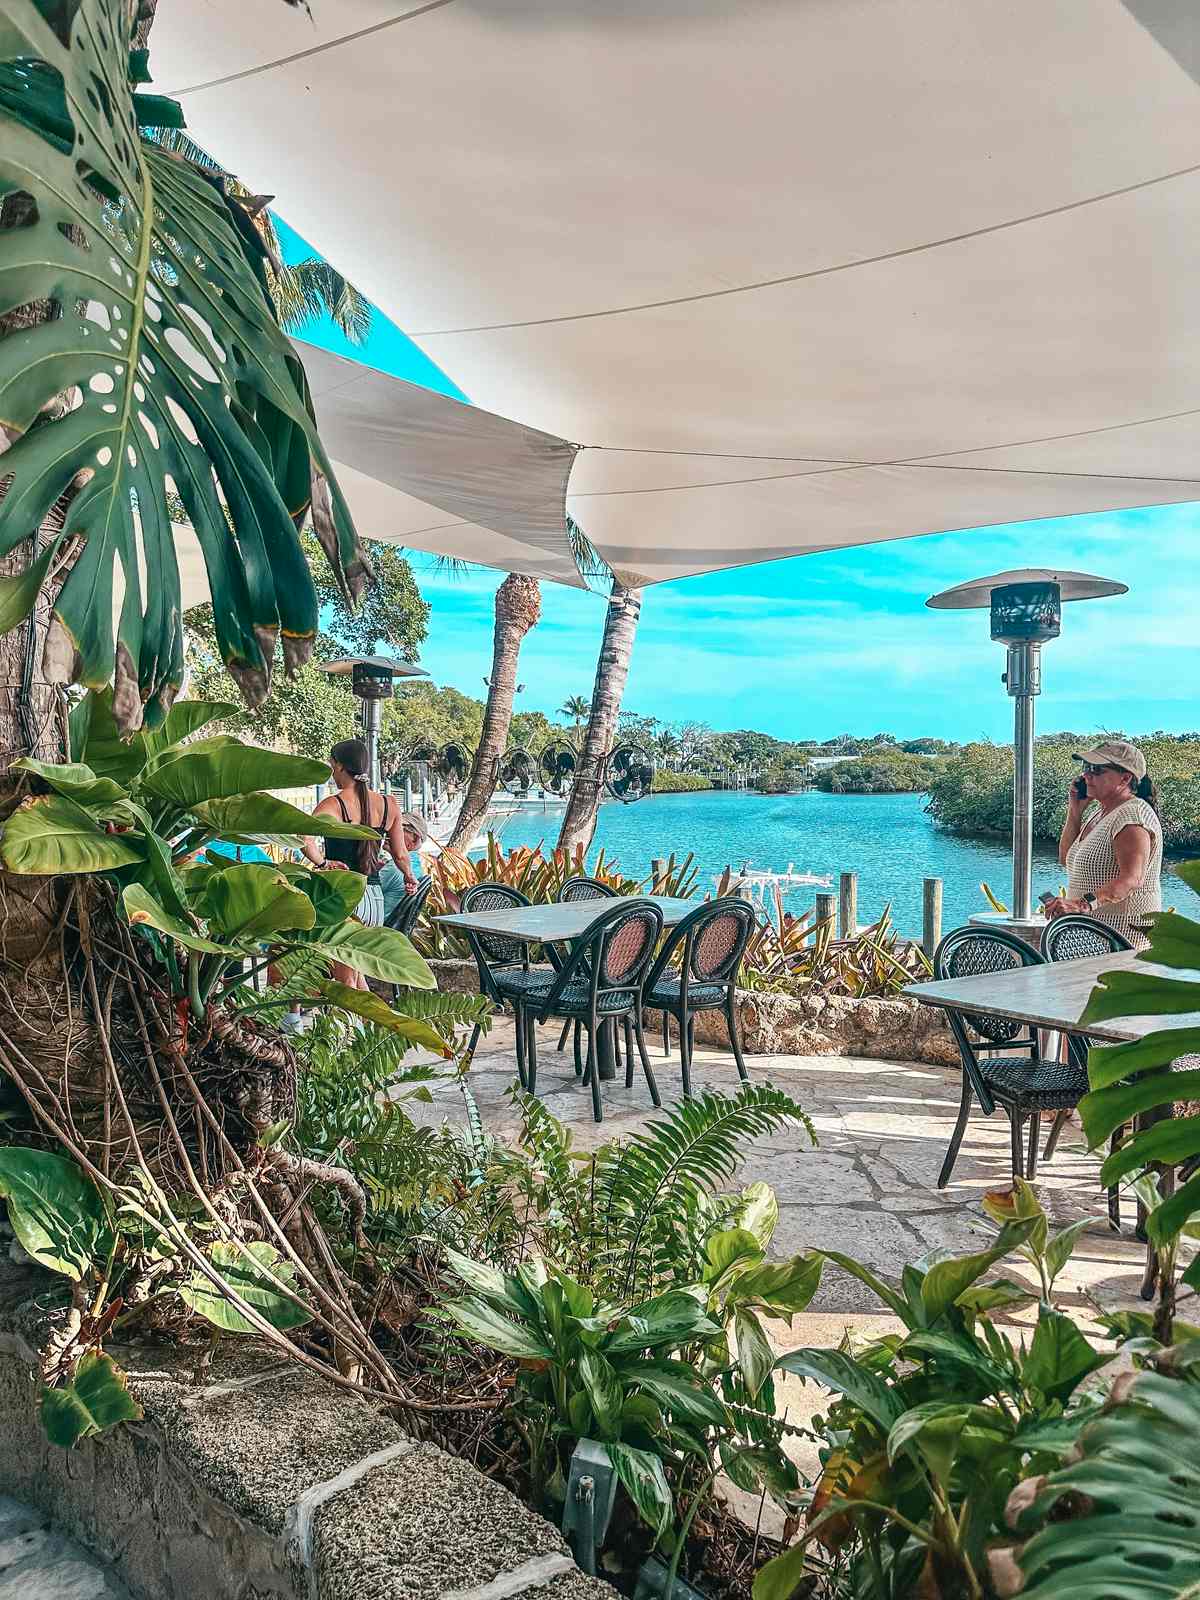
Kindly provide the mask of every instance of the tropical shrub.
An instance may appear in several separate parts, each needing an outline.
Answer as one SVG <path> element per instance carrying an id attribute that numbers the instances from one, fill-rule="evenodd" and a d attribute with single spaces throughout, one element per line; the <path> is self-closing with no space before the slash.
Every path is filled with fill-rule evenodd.
<path id="1" fill-rule="evenodd" d="M 708 791 L 714 787 L 710 778 L 697 773 L 671 771 L 658 766 L 655 771 L 651 792 L 655 794 Z"/>
<path id="2" fill-rule="evenodd" d="M 25 760 L 13 765 L 29 788 L 0 828 L 0 862 L 13 873 L 60 877 L 69 885 L 56 940 L 70 1004 L 99 1025 L 100 1043 L 81 1063 L 53 1002 L 45 1022 L 18 1004 L 3 1037 L 0 1069 L 20 1094 L 5 1131 L 27 1144 L 0 1152 L 9 1169 L 52 1169 L 65 1211 L 56 1228 L 84 1251 L 70 1262 L 77 1303 L 51 1337 L 43 1363 L 48 1387 L 67 1391 L 85 1378 L 90 1392 L 116 1376 L 92 1360 L 121 1301 L 135 1307 L 148 1273 L 156 1288 L 141 1297 L 158 1310 L 164 1297 L 230 1332 L 254 1332 L 299 1355 L 288 1330 L 313 1320 L 306 1342 L 323 1341 L 329 1374 L 344 1383 L 347 1363 L 385 1394 L 398 1392 L 398 1380 L 364 1332 L 349 1286 L 338 1277 L 335 1251 L 310 1244 L 317 1218 L 305 1222 L 307 1243 L 282 1224 L 308 1193 L 360 1245 L 367 1213 L 362 1183 L 338 1149 L 309 1154 L 293 1135 L 298 1100 L 310 1134 L 319 1118 L 320 1083 L 309 1084 L 274 1020 L 301 996 L 336 1014 L 344 1048 L 359 1024 L 380 1071 L 399 1072 L 402 1054 L 415 1047 L 442 1061 L 456 1057 L 460 1028 L 481 1015 L 478 999 L 436 995 L 431 972 L 404 935 L 351 920 L 365 881 L 356 872 L 322 872 L 298 863 L 242 864 L 194 859 L 210 839 L 286 846 L 302 831 L 358 837 L 364 830 L 302 813 L 266 790 L 323 779 L 325 764 L 245 746 L 232 736 L 194 737 L 227 707 L 180 701 L 157 729 L 120 739 L 110 692 L 88 696 L 71 715 L 71 762 L 57 766 Z M 386 1141 L 373 1138 L 383 1117 L 359 1075 L 361 1162 L 386 1171 Z M 400 1010 L 369 992 L 329 980 L 332 962 L 401 986 Z M 59 1436 L 87 1402 L 77 1396 L 49 1406 Z M 252 981 L 270 963 L 282 971 L 284 986 L 261 996 Z M 14 1178 L 3 1187 L 18 1236 L 22 1196 Z M 54 1137 L 73 1159 L 33 1146 Z"/>
<path id="3" fill-rule="evenodd" d="M 790 1318 L 809 1303 L 819 1283 L 820 1262 L 808 1254 L 780 1262 L 766 1260 L 779 1209 L 767 1184 L 726 1194 L 743 1142 L 795 1122 L 811 1131 L 798 1105 L 770 1086 L 745 1086 L 734 1096 L 708 1094 L 670 1109 L 639 1133 L 584 1155 L 574 1149 L 570 1133 L 536 1099 L 513 1091 L 524 1125 L 515 1149 L 489 1151 L 488 1186 L 510 1198 L 509 1216 L 524 1224 L 515 1236 L 503 1227 L 501 1252 L 482 1238 L 474 1261 L 450 1252 L 449 1265 L 470 1292 L 445 1304 L 442 1311 L 463 1338 L 518 1361 L 513 1400 L 536 1499 L 561 1498 L 568 1459 L 577 1440 L 591 1437 L 606 1444 L 633 1508 L 678 1566 L 689 1528 L 722 1471 L 750 1492 L 769 1491 L 791 1509 L 800 1485 L 782 1446 L 784 1427 L 777 1418 L 772 1377 L 775 1353 L 762 1317 Z"/>
<path id="4" fill-rule="evenodd" d="M 892 927 L 888 908 L 874 924 L 847 940 L 836 939 L 832 921 L 817 923 L 813 911 L 794 917 L 783 912 L 781 899 L 777 893 L 772 913 L 761 919 L 750 936 L 739 972 L 739 986 L 751 991 L 779 993 L 799 998 L 809 994 L 855 998 L 885 998 L 897 996 L 907 984 L 929 977 L 932 969 L 920 943 L 901 937 Z"/>
<path id="5" fill-rule="evenodd" d="M 1200 1435 L 1200 1384 L 1197 1380 L 1197 1345 L 1183 1345 L 1161 1372 L 1140 1371 L 1120 1376 L 1101 1412 L 1082 1426 L 1071 1455 L 1045 1474 L 1020 1483 L 1008 1500 L 1007 1519 L 1012 1532 L 1024 1538 L 1022 1545 L 992 1549 L 988 1557 L 998 1595 L 1025 1595 L 1030 1600 L 1111 1600 L 1186 1600 L 1200 1592 L 1200 1467 L 1196 1450 Z"/>
<path id="6" fill-rule="evenodd" d="M 904 1326 L 905 1333 L 835 1350 L 801 1349 L 782 1355 L 776 1368 L 817 1381 L 836 1397 L 827 1414 L 812 1423 L 822 1439 L 822 1467 L 801 1540 L 762 1570 L 754 1585 L 755 1600 L 790 1600 L 803 1582 L 813 1542 L 848 1556 L 848 1587 L 855 1600 L 907 1600 L 914 1595 L 975 1598 L 991 1595 L 988 1548 L 1002 1530 L 1009 1495 L 1028 1472 L 1054 1471 L 1074 1448 L 1081 1428 L 1100 1411 L 1080 1386 L 1108 1359 L 1048 1297 L 1077 1237 L 1079 1225 L 1052 1235 L 1032 1189 L 1019 1182 L 1012 1192 L 989 1197 L 989 1211 L 1003 1223 L 992 1245 L 965 1258 L 936 1255 L 905 1267 L 896 1287 L 857 1262 L 835 1252 L 819 1252 L 869 1286 Z M 985 1280 L 985 1273 L 1016 1250 L 1036 1264 L 1043 1292 L 1031 1337 L 1015 1342 L 992 1318 L 1036 1298 L 1024 1284 L 1010 1279 Z"/>
<path id="7" fill-rule="evenodd" d="M 1101 1150 L 1119 1128 L 1129 1130 L 1103 1162 L 1101 1178 L 1106 1185 L 1128 1182 L 1147 1208 L 1146 1230 L 1155 1252 L 1160 1295 L 1155 1333 L 1169 1344 L 1174 1310 L 1176 1261 L 1181 1237 L 1200 1233 L 1196 1220 L 1200 1212 L 1200 1107 L 1200 1072 L 1194 1062 L 1200 1050 L 1200 1027 L 1165 1027 L 1126 1044 L 1092 1046 L 1088 1058 L 1090 1091 L 1080 1103 L 1080 1117 L 1091 1148 Z M 1167 978 L 1149 971 L 1130 970 L 1102 974 L 1080 1019 L 1084 1023 L 1128 1016 L 1168 1016 L 1200 1011 L 1200 983 L 1190 977 Z M 1150 945 L 1142 954 L 1145 961 L 1190 973 L 1200 967 L 1200 923 L 1174 911 L 1151 914 Z M 1160 1165 L 1180 1168 L 1185 1179 L 1167 1196 L 1161 1195 L 1151 1170 Z M 1179 874 L 1193 889 L 1200 887 L 1200 861 L 1180 865 Z M 1200 1292 L 1200 1259 L 1195 1259 L 1182 1275 L 1183 1286 Z"/>

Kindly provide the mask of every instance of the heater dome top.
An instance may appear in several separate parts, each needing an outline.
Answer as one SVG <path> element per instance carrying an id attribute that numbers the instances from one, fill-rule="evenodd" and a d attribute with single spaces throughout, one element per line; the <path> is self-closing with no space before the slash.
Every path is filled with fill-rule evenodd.
<path id="1" fill-rule="evenodd" d="M 938 609 L 980 609 L 990 607 L 993 589 L 1022 584 L 1042 585 L 1053 584 L 1058 586 L 1062 602 L 1118 595 L 1128 592 L 1128 586 L 1120 582 L 1084 573 L 1046 569 L 1015 569 L 961 584 L 930 597 L 926 602 L 927 607 Z"/>
<path id="2" fill-rule="evenodd" d="M 423 669 L 392 657 L 372 656 L 351 656 L 318 663 L 322 670 L 335 675 L 352 674 L 356 666 L 372 668 L 382 671 L 386 670 L 396 677 L 427 677 L 428 673 Z"/>

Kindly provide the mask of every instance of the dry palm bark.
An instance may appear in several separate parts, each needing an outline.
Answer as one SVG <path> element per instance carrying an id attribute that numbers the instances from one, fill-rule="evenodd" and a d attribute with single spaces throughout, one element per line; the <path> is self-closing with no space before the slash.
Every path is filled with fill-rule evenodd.
<path id="1" fill-rule="evenodd" d="M 591 701 L 590 716 L 577 771 L 558 840 L 559 848 L 589 847 L 592 839 L 604 780 L 605 761 L 615 742 L 618 719 L 642 603 L 641 590 L 626 587 L 614 578 L 605 624 Z"/>
<path id="2" fill-rule="evenodd" d="M 448 847 L 465 850 L 475 835 L 494 793 L 499 762 L 505 748 L 511 722 L 520 648 L 523 639 L 540 618 L 541 604 L 538 580 L 515 573 L 506 578 L 496 594 L 493 660 L 483 724 L 464 799 Z"/>

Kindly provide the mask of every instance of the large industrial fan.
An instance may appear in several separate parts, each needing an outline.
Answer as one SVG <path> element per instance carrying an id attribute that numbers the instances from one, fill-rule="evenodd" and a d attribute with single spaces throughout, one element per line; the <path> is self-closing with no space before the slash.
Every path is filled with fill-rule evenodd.
<path id="1" fill-rule="evenodd" d="M 542 783 L 545 790 L 557 796 L 566 795 L 571 787 L 578 767 L 578 754 L 571 744 L 560 742 L 547 745 L 540 754 L 538 765 Z"/>
<path id="2" fill-rule="evenodd" d="M 611 796 L 625 803 L 631 803 L 644 797 L 651 791 L 655 774 L 653 758 L 645 747 L 637 744 L 624 744 L 616 747 L 608 756 L 605 775 L 605 787 Z"/>
<path id="3" fill-rule="evenodd" d="M 465 786 L 470 772 L 472 760 L 472 752 L 461 742 L 450 740 L 440 749 L 432 765 L 432 771 L 442 780 L 448 791 L 454 791 Z"/>
<path id="4" fill-rule="evenodd" d="M 536 764 L 533 756 L 522 747 L 515 747 L 505 752 L 500 761 L 498 775 L 498 783 L 508 793 L 514 795 L 526 794 L 533 786 L 536 780 Z"/>

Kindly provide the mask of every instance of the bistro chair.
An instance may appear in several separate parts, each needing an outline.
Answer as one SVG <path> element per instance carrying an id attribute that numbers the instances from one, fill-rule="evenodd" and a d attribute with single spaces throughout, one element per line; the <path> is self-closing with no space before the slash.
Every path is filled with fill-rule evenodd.
<path id="1" fill-rule="evenodd" d="M 554 973 L 550 968 L 531 968 L 528 943 L 518 939 L 466 928 L 466 936 L 477 965 L 480 993 L 488 998 L 497 1009 L 502 1009 L 507 997 L 500 989 L 500 980 L 509 974 Z M 530 906 L 529 898 L 511 886 L 488 881 L 472 886 L 462 894 L 459 910 L 464 914 Z M 518 1013 L 516 1036 L 516 1055 L 519 1080 L 524 1088 L 528 1081 L 523 1032 Z M 468 1046 L 468 1055 L 472 1057 L 482 1031 L 480 1024 L 476 1024 Z"/>
<path id="2" fill-rule="evenodd" d="M 384 925 L 407 936 L 411 935 L 431 890 L 432 880 L 428 874 L 418 880 L 416 889 L 410 893 L 403 896 L 386 919 Z"/>
<path id="3" fill-rule="evenodd" d="M 528 1067 L 528 1092 L 537 1092 L 536 1025 L 552 1017 L 578 1021 L 587 1029 L 588 1046 L 584 1080 L 590 1085 L 595 1122 L 603 1121 L 600 1084 L 601 1029 L 613 1040 L 618 1022 L 625 1028 L 626 1087 L 632 1087 L 634 1038 L 638 1040 L 644 1073 L 655 1107 L 662 1105 L 642 1038 L 643 982 L 662 929 L 662 911 L 650 900 L 620 903 L 601 913 L 585 934 L 576 939 L 560 970 L 511 968 L 493 975 L 497 993 L 517 1011 L 517 1032 Z"/>
<path id="4" fill-rule="evenodd" d="M 730 1043 L 741 1080 L 750 1080 L 742 1053 L 736 1017 L 735 990 L 741 959 L 755 923 L 754 907 L 740 899 L 725 897 L 703 904 L 679 922 L 668 935 L 647 976 L 644 995 L 645 1008 L 663 1011 L 664 1051 L 669 1054 L 669 1017 L 674 1017 L 679 1028 L 682 1083 L 685 1097 L 690 1097 L 695 1013 L 707 1010 L 724 1011 Z"/>
<path id="5" fill-rule="evenodd" d="M 1044 959 L 1049 962 L 1073 961 L 1126 951 L 1132 948 L 1131 942 L 1109 925 L 1083 914 L 1069 914 L 1049 920 L 1041 935 L 1040 948 Z M 1068 1058 L 1086 1075 L 1088 1051 L 1093 1041 L 1082 1035 L 1067 1035 Z M 1120 1189 L 1115 1185 L 1107 1191 L 1110 1224 L 1114 1231 L 1120 1232 Z M 1059 1135 L 1069 1113 L 1069 1108 L 1060 1111 L 1052 1127 L 1043 1156 L 1047 1160 L 1053 1155 Z M 1127 1130 L 1123 1124 L 1112 1135 L 1110 1150 L 1115 1150 Z"/>
<path id="6" fill-rule="evenodd" d="M 1037 1028 L 1013 1019 L 948 1010 L 946 1015 L 960 1051 L 963 1075 L 960 1113 L 937 1181 L 938 1189 L 946 1187 L 959 1152 L 974 1097 L 987 1117 L 1000 1105 L 1009 1119 L 1013 1176 L 1032 1180 L 1036 1174 L 1041 1111 L 1071 1109 L 1088 1090 L 1087 1073 L 1073 1059 L 1060 1063 L 1041 1056 Z M 964 926 L 944 936 L 933 957 L 934 976 L 940 980 L 980 976 L 1041 964 L 1043 959 L 1029 944 L 1004 930 Z M 1021 1154 L 1025 1121 L 1031 1121 L 1027 1159 Z"/>
<path id="7" fill-rule="evenodd" d="M 557 903 L 569 903 L 617 897 L 617 891 L 601 880 L 583 875 L 577 875 L 565 880 L 556 897 Z M 574 1053 L 577 1076 L 582 1074 L 581 1040 L 582 1024 L 568 1019 L 564 1024 L 557 1046 L 559 1053 L 564 1050 L 568 1036 L 574 1031 Z M 553 965 L 561 967 L 562 959 L 552 947 L 547 947 L 547 956 Z"/>

